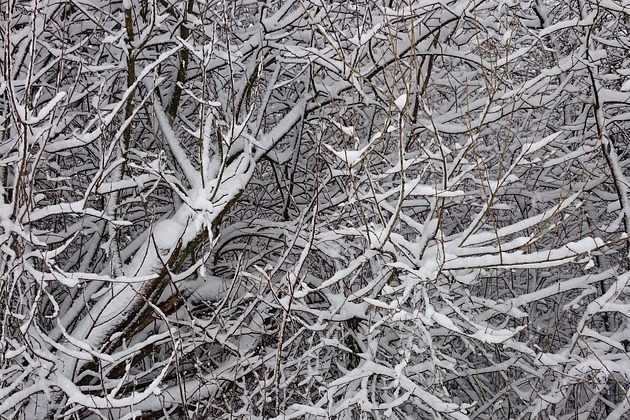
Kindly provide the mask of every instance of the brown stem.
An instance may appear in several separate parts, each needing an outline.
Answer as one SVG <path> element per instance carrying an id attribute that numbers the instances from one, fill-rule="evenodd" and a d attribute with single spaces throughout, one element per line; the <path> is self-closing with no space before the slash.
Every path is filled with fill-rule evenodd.
<path id="1" fill-rule="evenodd" d="M 189 51 L 187 48 L 183 48 L 179 54 L 180 58 L 180 62 L 173 94 L 167 111 L 170 116 L 175 119 L 181 98 L 182 91 L 182 87 L 186 80 L 189 57 Z M 189 37 L 190 31 L 186 24 L 187 15 L 192 12 L 194 4 L 194 0 L 188 0 L 187 7 L 184 19 L 180 27 L 180 37 L 185 40 Z"/>

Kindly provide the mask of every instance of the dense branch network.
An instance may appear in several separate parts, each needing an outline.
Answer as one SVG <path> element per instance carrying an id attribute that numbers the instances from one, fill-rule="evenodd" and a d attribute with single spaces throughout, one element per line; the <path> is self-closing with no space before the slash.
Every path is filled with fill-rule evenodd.
<path id="1" fill-rule="evenodd" d="M 629 9 L 623 2 L 537 1 L 525 3 L 484 1 L 213 1 L 8 1 L 1 12 L 0 145 L 0 416 L 4 418 L 450 418 L 575 418 L 576 414 L 618 420 L 630 409 L 628 307 L 630 208 L 628 195 Z"/>

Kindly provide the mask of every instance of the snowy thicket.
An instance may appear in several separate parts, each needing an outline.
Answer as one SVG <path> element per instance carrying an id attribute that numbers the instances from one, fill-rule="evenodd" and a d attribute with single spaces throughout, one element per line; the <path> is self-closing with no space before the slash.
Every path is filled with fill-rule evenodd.
<path id="1" fill-rule="evenodd" d="M 618 419 L 630 413 L 630 194 L 630 5 L 627 1 L 311 0 L 122 0 L 7 0 L 1 3 L 0 161 L 0 417 L 10 419 L 184 419 L 227 418 Z"/>

